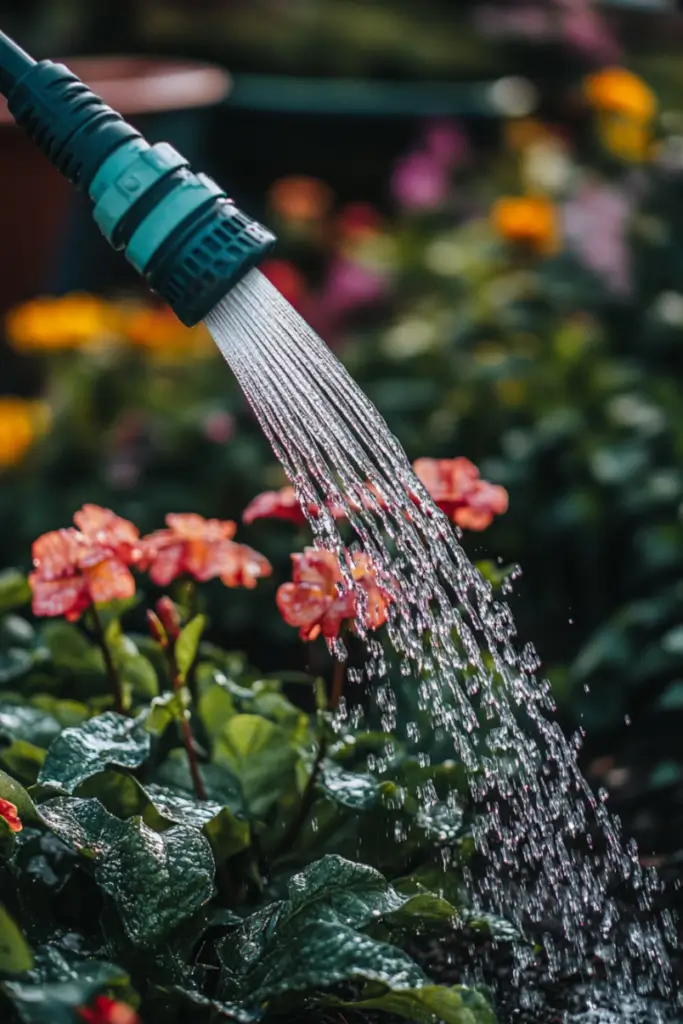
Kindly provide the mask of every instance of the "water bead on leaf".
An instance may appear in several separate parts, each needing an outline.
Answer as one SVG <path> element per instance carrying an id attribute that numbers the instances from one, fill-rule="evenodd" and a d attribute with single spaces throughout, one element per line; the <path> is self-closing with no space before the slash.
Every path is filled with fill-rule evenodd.
<path id="1" fill-rule="evenodd" d="M 292 555 L 293 569 L 293 581 L 280 586 L 277 593 L 278 608 L 287 624 L 299 628 L 300 637 L 307 642 L 313 640 L 321 634 L 328 640 L 336 639 L 345 621 L 355 619 L 358 612 L 358 595 L 345 584 L 337 556 L 329 551 L 308 547 L 301 553 Z M 378 583 L 375 572 L 367 556 L 357 553 L 353 558 L 352 576 L 357 586 L 365 591 L 363 615 L 366 628 L 377 629 L 386 621 L 389 595 Z"/>
<path id="2" fill-rule="evenodd" d="M 490 525 L 496 515 L 504 514 L 508 509 L 508 493 L 502 486 L 491 484 L 481 479 L 478 468 L 467 458 L 458 457 L 453 459 L 437 459 L 421 458 L 414 463 L 413 469 L 434 502 L 457 526 L 474 531 L 482 531 Z"/>
<path id="3" fill-rule="evenodd" d="M 0 818 L 4 819 L 11 832 L 16 833 L 20 832 L 23 827 L 22 823 L 19 817 L 16 805 L 5 799 L 0 798 Z"/>
<path id="4" fill-rule="evenodd" d="M 128 1004 L 113 1000 L 109 997 L 100 995 L 93 1000 L 91 1007 L 80 1007 L 77 1011 L 80 1018 L 88 1024 L 141 1024 L 139 1016 Z"/>

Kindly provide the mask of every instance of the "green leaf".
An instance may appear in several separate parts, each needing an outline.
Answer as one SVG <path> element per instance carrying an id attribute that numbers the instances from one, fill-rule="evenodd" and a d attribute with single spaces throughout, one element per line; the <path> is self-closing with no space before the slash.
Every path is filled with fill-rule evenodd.
<path id="1" fill-rule="evenodd" d="M 191 697 L 186 687 L 182 687 L 178 692 L 168 692 L 154 698 L 144 720 L 144 727 L 150 734 L 158 737 L 164 734 L 166 730 L 173 721 L 181 722 L 186 718 L 191 701 Z"/>
<path id="2" fill-rule="evenodd" d="M 206 686 L 200 694 L 198 704 L 198 712 L 209 737 L 214 738 L 220 735 L 229 719 L 237 715 L 237 710 L 233 696 L 226 687 L 221 684 L 222 674 L 212 673 L 212 677 L 215 681 Z"/>
<path id="3" fill-rule="evenodd" d="M 22 740 L 15 740 L 7 747 L 0 750 L 0 760 L 12 775 L 29 785 L 35 784 L 46 756 L 45 750 L 30 743 Z"/>
<path id="4" fill-rule="evenodd" d="M 30 651 L 23 648 L 15 647 L 11 647 L 0 653 L 0 684 L 6 684 L 24 676 L 32 667 L 34 663 L 34 654 Z"/>
<path id="5" fill-rule="evenodd" d="M 683 708 L 683 680 L 677 680 L 668 686 L 657 702 L 657 707 L 662 710 L 677 710 Z"/>
<path id="6" fill-rule="evenodd" d="M 109 628 L 112 622 L 119 620 L 129 611 L 133 608 L 139 605 L 142 599 L 140 595 L 137 594 L 131 598 L 117 599 L 104 603 L 97 604 L 97 610 L 100 620 L 105 631 Z"/>
<path id="7" fill-rule="evenodd" d="M 378 781 L 372 776 L 366 773 L 358 773 L 346 770 L 327 758 L 322 764 L 319 779 L 319 788 L 332 800 L 336 803 L 352 809 L 366 809 L 378 803 L 381 793 Z"/>
<path id="8" fill-rule="evenodd" d="M 0 903 L 0 972 L 8 974 L 19 974 L 30 970 L 33 966 L 33 959 L 31 951 L 25 939 L 17 925 L 4 906 Z"/>
<path id="9" fill-rule="evenodd" d="M 4 702 L 0 702 L 0 736 L 11 741 L 17 739 L 23 740 L 46 749 L 61 731 L 60 723 L 50 714 L 28 706 L 14 705 Z"/>
<path id="10" fill-rule="evenodd" d="M 50 746 L 38 780 L 41 785 L 50 786 L 64 793 L 72 793 L 78 785 L 90 776 L 112 765 L 125 768 L 136 768 L 148 758 L 150 751 L 150 737 L 141 720 L 127 718 L 114 712 L 107 712 L 78 726 L 64 730 Z"/>
<path id="11" fill-rule="evenodd" d="M 160 815 L 170 822 L 187 825 L 203 830 L 210 842 L 217 862 L 224 861 L 250 846 L 250 827 L 247 821 L 237 817 L 229 808 L 210 800 L 200 801 L 196 798 L 155 784 L 149 784 L 144 787 L 150 800 Z"/>
<path id="12" fill-rule="evenodd" d="M 213 893 L 214 862 L 209 842 L 197 829 L 186 825 L 176 825 L 161 834 L 152 830 L 138 816 L 123 822 L 109 814 L 98 801 L 61 797 L 40 806 L 40 813 L 46 823 L 64 842 L 95 861 L 95 880 L 117 905 L 125 931 L 132 942 L 140 947 L 150 947 L 159 942 L 209 900 Z"/>
<path id="13" fill-rule="evenodd" d="M 282 799 L 284 792 L 295 787 L 294 768 L 297 754 L 293 746 L 289 745 L 286 732 L 280 727 L 257 715 L 240 714 L 229 719 L 216 743 L 215 756 L 217 762 L 225 764 L 232 769 L 239 780 L 251 814 L 257 817 L 264 815 L 273 805 Z"/>
<path id="14" fill-rule="evenodd" d="M 175 644 L 175 657 L 180 679 L 184 682 L 197 654 L 200 640 L 206 625 L 206 617 L 202 615 L 197 615 L 183 628 Z"/>
<path id="15" fill-rule="evenodd" d="M 37 694 L 31 698 L 31 706 L 51 716 L 58 724 L 61 729 L 78 725 L 90 717 L 90 711 L 86 705 L 77 701 L 66 699 L 60 699 L 49 694 Z"/>
<path id="16" fill-rule="evenodd" d="M 422 925 L 456 925 L 460 919 L 459 911 L 450 903 L 442 897 L 431 893 L 420 893 L 411 897 L 397 910 L 388 917 L 388 922 L 400 927 L 411 928 Z"/>
<path id="17" fill-rule="evenodd" d="M 40 819 L 33 801 L 23 786 L 10 775 L 0 769 L 0 798 L 8 800 L 16 806 L 23 825 L 35 825 L 40 823 Z"/>
<path id="18" fill-rule="evenodd" d="M 90 672 L 103 673 L 105 668 L 102 654 L 98 647 L 92 644 L 78 627 L 59 621 L 46 623 L 42 628 L 42 639 L 49 652 L 56 667 L 67 672 Z"/>
<path id="19" fill-rule="evenodd" d="M 157 674 L 151 662 L 141 654 L 135 642 L 129 637 L 123 634 L 119 620 L 115 618 L 110 622 L 106 632 L 106 639 L 114 664 L 123 686 L 135 698 L 146 701 L 156 697 L 159 691 L 159 686 Z"/>
<path id="20" fill-rule="evenodd" d="M 201 764 L 199 770 L 208 798 L 221 805 L 229 808 L 234 814 L 241 815 L 245 813 L 246 807 L 240 781 L 232 771 L 223 765 Z M 158 768 L 153 777 L 156 784 L 179 789 L 189 794 L 194 794 L 194 786 L 187 762 L 187 756 L 184 750 L 177 749 L 171 752 L 167 760 Z"/>
<path id="21" fill-rule="evenodd" d="M 1 987 L 15 1007 L 23 1024 L 74 1024 L 76 1008 L 89 1004 L 102 990 L 121 989 L 126 995 L 130 991 L 128 977 L 121 969 L 111 964 L 89 960 L 75 965 L 69 965 L 62 959 L 61 971 L 54 970 L 44 973 L 36 969 L 25 981 L 7 982 Z"/>
<path id="22" fill-rule="evenodd" d="M 17 569 L 9 568 L 0 572 L 0 615 L 26 604 L 31 600 L 31 590 L 26 576 Z"/>
<path id="23" fill-rule="evenodd" d="M 496 1024 L 495 1014 L 482 994 L 464 986 L 447 987 L 428 984 L 420 987 L 410 988 L 392 988 L 386 985 L 383 993 L 354 1002 L 331 1001 L 336 1005 L 355 1010 L 359 1012 L 377 1010 L 405 1018 L 417 1024 Z"/>
<path id="24" fill-rule="evenodd" d="M 399 910 L 405 902 L 379 873 L 372 868 L 332 855 L 312 864 L 288 881 L 288 899 L 266 907 L 247 918 L 239 928 L 224 940 L 220 948 L 228 979 L 228 996 L 261 1003 L 284 992 L 324 988 L 348 980 L 369 980 L 400 987 L 418 986 L 427 982 L 420 968 L 401 950 L 372 938 L 359 930 Z"/>

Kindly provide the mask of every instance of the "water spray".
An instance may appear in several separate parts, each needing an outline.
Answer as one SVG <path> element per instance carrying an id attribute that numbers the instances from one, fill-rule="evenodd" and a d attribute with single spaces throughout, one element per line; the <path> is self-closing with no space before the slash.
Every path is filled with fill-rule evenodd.
<path id="1" fill-rule="evenodd" d="M 0 31 L 0 92 L 7 97 L 9 112 L 50 161 L 70 182 L 89 195 L 94 204 L 93 218 L 112 247 L 123 252 L 153 292 L 161 297 L 183 323 L 191 327 L 205 318 L 216 305 L 272 249 L 276 236 L 238 208 L 209 176 L 193 173 L 186 159 L 167 143 L 152 145 L 65 66 L 48 60 L 37 62 Z"/>

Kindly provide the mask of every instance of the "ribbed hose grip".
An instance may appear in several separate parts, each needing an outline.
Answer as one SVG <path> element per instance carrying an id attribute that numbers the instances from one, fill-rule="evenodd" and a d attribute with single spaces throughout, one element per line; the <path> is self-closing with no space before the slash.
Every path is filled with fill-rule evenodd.
<path id="1" fill-rule="evenodd" d="M 21 77 L 8 96 L 8 106 L 16 120 L 49 159 L 72 183 L 88 193 L 95 204 L 94 217 L 108 241 L 115 249 L 124 249 L 128 260 L 144 278 L 150 288 L 166 300 L 181 321 L 191 326 L 203 319 L 232 287 L 270 250 L 276 239 L 268 230 L 237 209 L 218 185 L 205 175 L 192 173 L 183 157 L 167 144 L 150 146 L 139 133 L 64 66 L 45 61 L 35 65 Z"/>

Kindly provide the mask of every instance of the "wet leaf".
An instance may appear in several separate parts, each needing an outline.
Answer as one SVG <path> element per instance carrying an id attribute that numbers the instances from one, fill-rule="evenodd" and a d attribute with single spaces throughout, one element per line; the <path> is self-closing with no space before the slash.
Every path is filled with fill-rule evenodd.
<path id="1" fill-rule="evenodd" d="M 229 808 L 233 813 L 242 815 L 245 811 L 245 803 L 240 781 L 230 769 L 223 765 L 201 764 L 199 770 L 209 799 Z M 153 777 L 155 782 L 164 786 L 175 787 L 189 794 L 194 794 L 194 787 L 187 763 L 187 757 L 184 750 L 173 750 L 165 762 L 158 768 Z"/>
<path id="2" fill-rule="evenodd" d="M 168 788 L 153 784 L 147 784 L 144 789 L 158 813 L 170 822 L 187 825 L 203 830 L 210 842 L 217 861 L 221 862 L 247 848 L 250 843 L 250 825 L 245 819 L 237 817 L 229 808 L 211 800 L 200 801 L 195 797 L 177 792 Z"/>
<path id="3" fill-rule="evenodd" d="M 33 801 L 24 787 L 14 778 L 0 769 L 0 798 L 8 800 L 16 806 L 20 819 L 24 825 L 41 823 Z"/>
<path id="4" fill-rule="evenodd" d="M 60 621 L 55 621 L 46 623 L 42 628 L 42 639 L 50 654 L 53 662 L 57 668 L 72 672 L 91 672 L 104 673 L 104 664 L 102 654 L 98 647 L 91 643 L 81 630 L 76 626 Z"/>
<path id="5" fill-rule="evenodd" d="M 15 740 L 10 745 L 0 751 L 0 760 L 6 769 L 14 776 L 27 785 L 35 784 L 46 756 L 45 750 L 23 740 Z"/>
<path id="6" fill-rule="evenodd" d="M 184 681 L 196 657 L 201 637 L 206 625 L 206 618 L 202 615 L 197 615 L 184 627 L 179 636 L 175 646 L 175 653 L 176 663 L 181 681 Z"/>
<path id="7" fill-rule="evenodd" d="M 80 725 L 63 731 L 50 747 L 38 780 L 41 785 L 50 786 L 64 793 L 73 793 L 76 787 L 90 776 L 112 765 L 125 768 L 136 768 L 146 760 L 150 752 L 150 737 L 141 720 L 127 718 L 114 712 L 107 712 Z"/>
<path id="8" fill-rule="evenodd" d="M 400 1016 L 418 1024 L 496 1024 L 496 1017 L 483 995 L 476 991 L 463 986 L 447 987 L 428 984 L 420 987 L 410 988 L 393 988 L 386 986 L 384 992 L 353 1002 L 335 1003 L 359 1012 L 377 1010 Z"/>
<path id="9" fill-rule="evenodd" d="M 33 966 L 33 959 L 31 951 L 23 935 L 15 921 L 9 914 L 4 906 L 0 903 L 0 972 L 7 974 L 19 974 L 29 971 Z"/>
<path id="10" fill-rule="evenodd" d="M 138 816 L 123 822 L 109 814 L 97 800 L 57 798 L 41 806 L 41 815 L 52 830 L 69 845 L 95 862 L 95 880 L 117 905 L 125 931 L 134 944 L 147 948 L 159 942 L 210 899 L 213 892 L 214 861 L 208 841 L 197 829 L 186 825 L 176 825 L 162 833 L 154 832 Z"/>
<path id="11" fill-rule="evenodd" d="M 11 741 L 17 739 L 26 741 L 47 749 L 50 744 L 61 731 L 61 724 L 50 714 L 29 706 L 15 705 L 0 701 L 0 736 Z"/>
<path id="12" fill-rule="evenodd" d="M 31 599 L 31 590 L 26 576 L 17 569 L 9 568 L 0 572 L 0 615 L 29 603 Z"/>
<path id="13" fill-rule="evenodd" d="M 11 647 L 0 653 L 0 684 L 6 684 L 22 677 L 31 669 L 34 663 L 34 656 L 32 652 L 23 648 L 17 647 Z"/>
<path id="14" fill-rule="evenodd" d="M 102 990 L 117 989 L 129 990 L 128 978 L 120 968 L 108 963 L 89 961 L 75 965 L 64 965 L 61 971 L 42 972 L 36 968 L 25 980 L 5 983 L 2 988 L 14 1006 L 23 1024 L 74 1024 L 76 1008 L 89 1004 Z"/>
<path id="15" fill-rule="evenodd" d="M 154 698 L 144 720 L 144 727 L 151 735 L 158 736 L 163 735 L 172 722 L 180 722 L 186 717 L 191 700 L 190 694 L 186 687 L 182 687 L 178 692 L 169 692 Z"/>
<path id="16" fill-rule="evenodd" d="M 106 638 L 117 672 L 124 687 L 138 700 L 149 700 L 157 695 L 159 691 L 159 685 L 156 671 L 150 661 L 140 653 L 138 648 L 134 641 L 122 632 L 119 620 L 115 617 L 110 623 L 106 632 Z"/>
<path id="17" fill-rule="evenodd" d="M 217 762 L 227 765 L 239 780 L 249 811 L 256 817 L 264 815 L 285 793 L 295 785 L 294 770 L 296 751 L 288 742 L 288 737 L 282 728 L 257 715 L 239 714 L 228 721 L 216 743 L 215 755 Z"/>
<path id="18" fill-rule="evenodd" d="M 379 783 L 372 775 L 347 771 L 333 761 L 326 759 L 322 766 L 320 774 L 320 789 L 334 802 L 348 808 L 355 809 L 366 809 L 378 803 L 381 793 Z"/>

